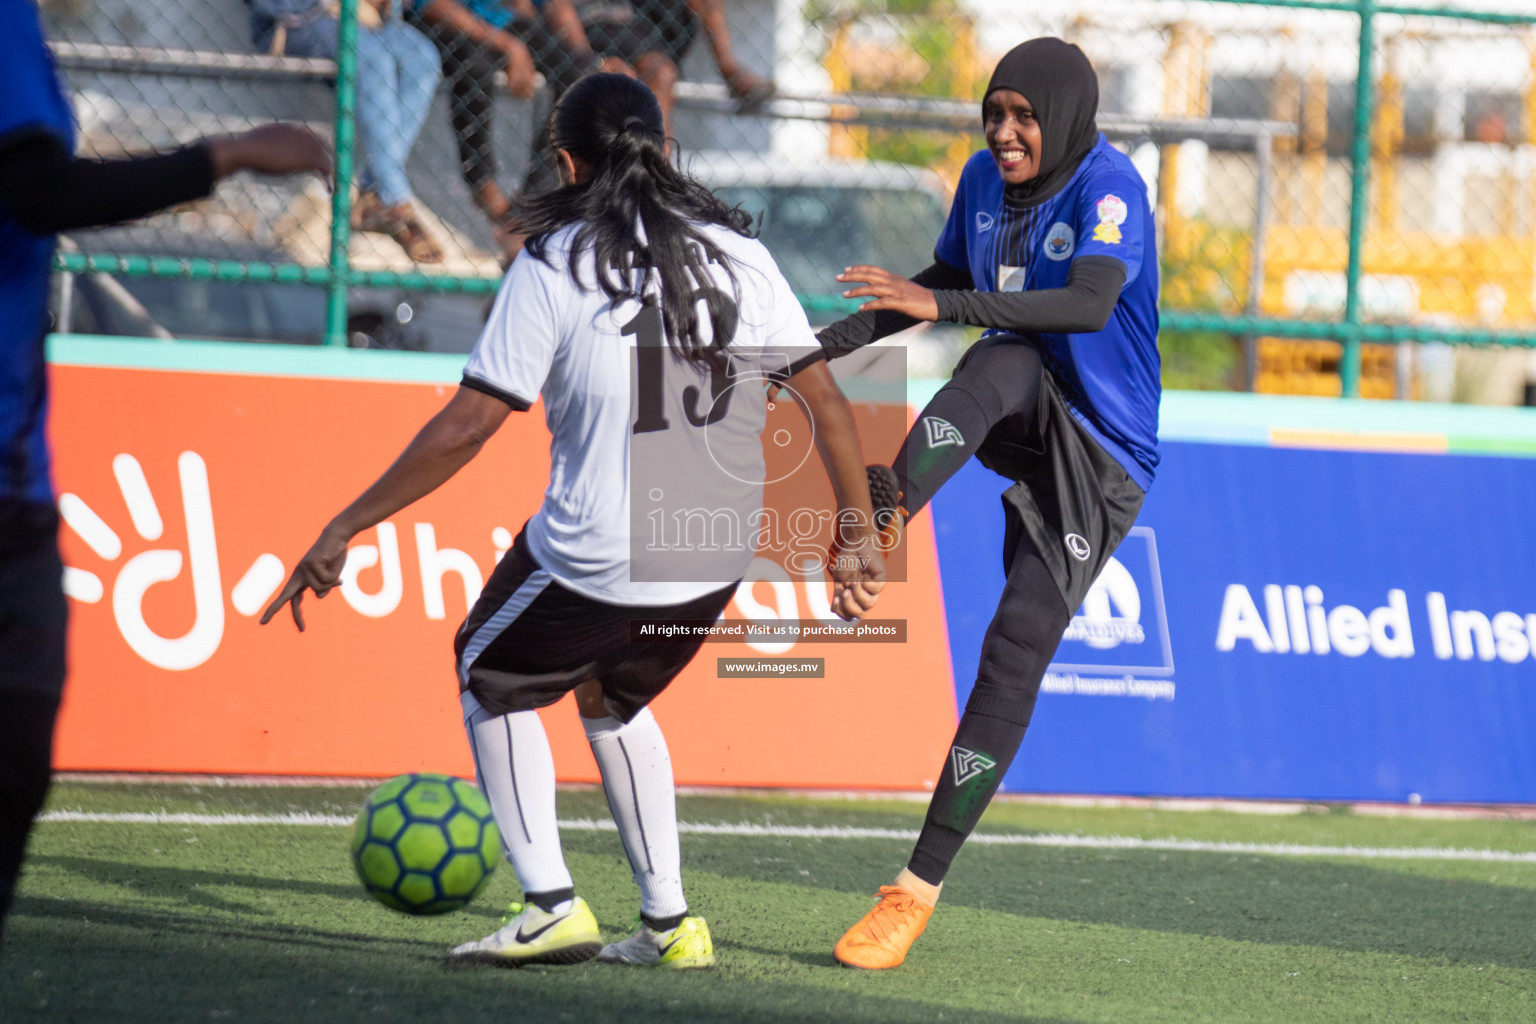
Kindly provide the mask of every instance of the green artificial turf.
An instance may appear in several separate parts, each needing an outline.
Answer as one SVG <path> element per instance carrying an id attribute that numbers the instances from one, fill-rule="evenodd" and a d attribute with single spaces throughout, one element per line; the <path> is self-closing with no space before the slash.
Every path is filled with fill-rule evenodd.
<path id="1" fill-rule="evenodd" d="M 1536 863 L 1281 856 L 1204 852 L 972 845 L 962 852 L 928 931 L 898 971 L 865 973 L 836 967 L 830 946 L 902 864 L 911 844 L 901 839 L 684 835 L 685 882 L 693 909 L 710 921 L 720 965 L 714 971 L 669 973 L 608 966 L 449 969 L 445 949 L 491 931 L 517 883 L 504 867 L 470 910 L 437 918 L 407 918 L 371 902 L 352 877 L 344 827 L 46 822 L 38 825 L 0 959 L 0 1022 L 276 1022 L 743 1021 L 1519 1021 L 1536 1021 Z M 1416 846 L 1536 851 L 1536 823 L 1506 820 L 1432 820 L 1370 817 L 1335 810 L 1282 816 L 1004 803 L 991 808 L 980 830 L 1381 848 Z M 49 809 L 266 814 L 297 811 L 351 815 L 367 792 L 360 788 L 62 782 L 54 788 Z M 921 823 L 921 802 L 706 795 L 680 798 L 682 821 L 914 829 Z M 567 830 L 564 847 L 577 885 L 611 938 L 631 931 L 638 902 L 616 833 Z M 561 818 L 606 818 L 601 792 L 573 790 L 560 794 Z"/>

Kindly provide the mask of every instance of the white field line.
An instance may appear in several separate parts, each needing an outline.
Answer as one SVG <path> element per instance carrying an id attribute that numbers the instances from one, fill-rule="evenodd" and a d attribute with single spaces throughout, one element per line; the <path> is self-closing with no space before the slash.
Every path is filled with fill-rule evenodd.
<path id="1" fill-rule="evenodd" d="M 1536 863 L 1536 852 L 1430 847 L 1369 847 L 1211 841 L 1172 838 L 1154 839 L 1120 836 L 1091 836 L 1044 833 L 1030 834 L 976 833 L 967 842 L 986 845 L 1029 846 L 1099 850 L 1156 851 L 1304 857 L 1343 857 L 1359 859 L 1442 860 Z M 288 825 L 341 827 L 353 824 L 352 817 L 301 812 L 278 814 L 206 814 L 155 812 L 105 813 L 61 810 L 46 813 L 39 820 L 49 822 L 192 825 Z M 828 826 L 780 826 L 776 825 L 680 822 L 679 831 L 690 834 L 813 839 L 885 839 L 911 842 L 917 838 L 917 830 Z M 576 831 L 616 831 L 612 821 L 581 818 L 559 821 L 561 828 Z"/>
<path id="2" fill-rule="evenodd" d="M 1361 815 L 1447 819 L 1536 820 L 1536 804 L 1455 805 L 1451 804 L 1341 803 L 1246 799 L 1165 797 L 1092 796 L 1061 794 L 999 793 L 994 801 L 1052 806 L 1133 808 L 1163 811 L 1215 811 L 1264 815 L 1286 815 L 1323 812 L 1339 806 Z M 205 787 L 304 787 L 323 786 L 370 789 L 385 781 L 381 778 L 300 776 L 171 774 L 110 772 L 60 772 L 55 776 L 62 781 L 92 784 L 129 783 L 144 785 L 191 785 Z M 786 796 L 833 800 L 930 802 L 932 791 L 852 790 L 711 786 L 677 786 L 678 794 L 717 796 Z M 594 792 L 599 788 L 593 783 L 558 783 L 559 790 Z"/>

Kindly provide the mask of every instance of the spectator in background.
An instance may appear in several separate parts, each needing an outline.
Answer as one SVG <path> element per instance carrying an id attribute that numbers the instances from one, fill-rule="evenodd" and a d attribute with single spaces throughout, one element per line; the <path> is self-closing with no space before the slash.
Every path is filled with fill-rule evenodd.
<path id="1" fill-rule="evenodd" d="M 439 62 L 433 45 L 423 34 L 403 22 L 401 14 L 417 0 L 359 0 L 359 28 L 357 40 L 357 129 L 366 156 L 359 177 L 360 195 L 353 212 L 354 225 L 361 230 L 388 233 L 415 263 L 435 263 L 443 260 L 443 250 L 418 219 L 405 169 L 406 160 L 428 112 L 440 78 Z M 333 58 L 337 57 L 338 21 L 321 0 L 249 0 L 254 44 L 260 50 L 300 57 Z M 533 68 L 524 50 L 525 65 L 518 72 L 531 96 Z"/>
<path id="2" fill-rule="evenodd" d="M 662 111 L 666 136 L 673 137 L 672 113 L 678 65 L 667 54 L 667 47 L 655 25 L 640 15 L 632 0 L 531 0 L 547 16 L 551 24 L 563 27 L 577 23 L 594 51 L 606 58 L 614 58 L 633 68 L 635 75 L 654 93 Z"/>
<path id="3" fill-rule="evenodd" d="M 75 158 L 73 118 L 42 35 L 35 6 L 28 0 L 3 0 L 5 31 L 0 34 L 0 925 L 9 909 L 33 818 L 42 805 L 50 782 L 53 731 L 65 678 L 66 607 L 56 535 L 58 522 L 46 435 L 48 388 L 44 341 L 49 326 L 48 288 L 56 232 L 119 222 L 208 195 L 217 181 L 240 170 L 275 175 L 314 171 L 329 181 L 333 168 L 328 148 L 305 127 L 271 124 L 235 136 L 200 140 L 171 153 L 108 161 Z"/>
<path id="4" fill-rule="evenodd" d="M 756 112 L 776 91 L 773 82 L 744 68 L 736 57 L 728 29 L 722 0 L 634 0 L 635 9 L 641 18 L 653 25 L 663 42 L 665 54 L 679 69 L 701 26 L 708 38 L 715 64 L 723 82 L 738 101 L 738 111 L 744 113 Z"/>
<path id="5" fill-rule="evenodd" d="M 530 0 L 428 0 L 418 3 L 413 16 L 439 49 L 444 75 L 450 86 L 450 116 L 458 141 L 461 170 L 475 204 L 500 228 L 513 205 L 496 180 L 497 166 L 492 143 L 495 79 L 504 72 L 509 92 L 523 99 L 531 95 L 533 70 L 543 74 L 553 103 L 580 77 L 597 70 L 628 71 L 621 61 L 603 59 L 592 50 L 578 20 L 571 18 L 562 25 L 545 23 Z M 547 144 L 547 129 L 537 129 L 522 191 L 536 192 L 558 182 L 555 162 Z"/>

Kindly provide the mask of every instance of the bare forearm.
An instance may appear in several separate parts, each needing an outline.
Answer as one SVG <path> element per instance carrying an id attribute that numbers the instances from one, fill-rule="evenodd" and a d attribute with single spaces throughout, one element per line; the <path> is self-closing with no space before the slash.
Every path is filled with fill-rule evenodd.
<path id="1" fill-rule="evenodd" d="M 838 507 L 826 567 L 834 582 L 831 607 L 841 618 L 852 620 L 864 616 L 873 606 L 885 584 L 886 572 L 874 519 L 865 465 L 851 405 L 837 386 L 825 362 L 819 360 L 786 380 L 786 388 L 812 423 L 818 453 L 827 472 Z"/>
<path id="2" fill-rule="evenodd" d="M 306 589 L 321 597 L 341 583 L 348 555 L 348 542 L 361 531 L 379 523 L 438 488 L 474 457 L 512 411 L 512 406 L 495 397 L 462 385 L 451 401 L 428 422 L 384 474 L 328 524 L 292 572 L 287 583 L 263 613 L 260 623 L 265 624 L 285 605 L 289 605 L 300 632 L 305 628 L 301 605 Z"/>
<path id="3" fill-rule="evenodd" d="M 862 449 L 857 434 L 851 407 L 844 398 L 840 403 L 822 408 L 817 417 L 816 441 L 818 452 L 830 480 L 839 512 L 839 522 L 844 524 L 844 538 L 847 542 L 873 535 L 873 513 Z"/>
<path id="4" fill-rule="evenodd" d="M 862 450 L 851 405 L 835 383 L 826 364 L 821 361 L 789 380 L 789 390 L 812 424 L 817 449 L 833 490 L 844 541 L 854 541 L 873 534 L 873 514 Z"/>

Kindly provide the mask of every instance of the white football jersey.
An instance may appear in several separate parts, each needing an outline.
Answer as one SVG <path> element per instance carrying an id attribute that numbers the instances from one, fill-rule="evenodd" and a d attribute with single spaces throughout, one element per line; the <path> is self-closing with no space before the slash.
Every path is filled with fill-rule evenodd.
<path id="1" fill-rule="evenodd" d="M 574 225 L 548 238 L 545 262 L 523 252 L 516 258 L 501 287 L 491 315 L 464 371 L 465 383 L 525 409 L 542 396 L 551 442 L 551 475 L 542 505 L 525 527 L 531 554 L 561 583 L 579 594 L 612 604 L 656 606 L 688 602 L 743 577 L 756 548 L 753 526 L 762 505 L 766 377 L 816 345 L 805 313 L 762 243 L 714 226 L 700 228 L 732 260 L 735 288 L 721 266 L 712 264 L 690 282 L 695 292 L 712 287 L 737 308 L 728 372 L 716 373 L 676 356 L 666 340 L 657 306 L 632 299 L 613 304 L 597 286 L 590 250 L 578 262 L 581 288 L 566 268 Z M 647 296 L 659 295 L 653 273 L 643 287 Z M 708 314 L 698 305 L 705 334 Z"/>

